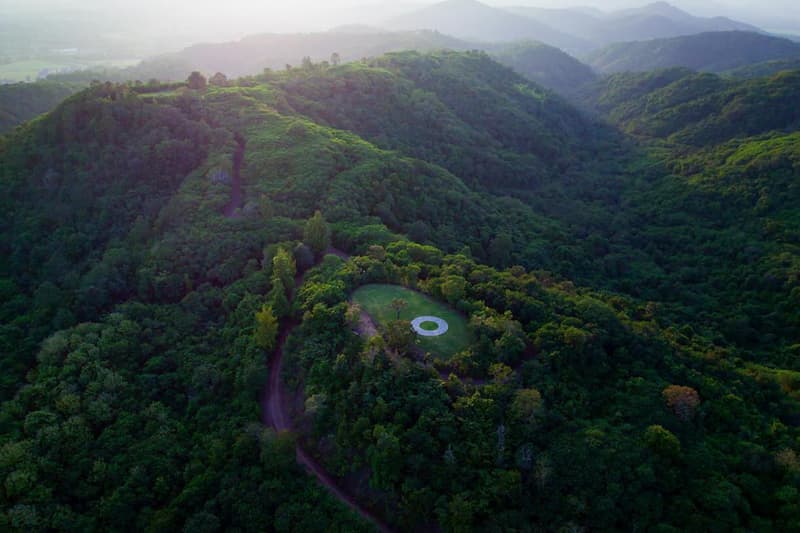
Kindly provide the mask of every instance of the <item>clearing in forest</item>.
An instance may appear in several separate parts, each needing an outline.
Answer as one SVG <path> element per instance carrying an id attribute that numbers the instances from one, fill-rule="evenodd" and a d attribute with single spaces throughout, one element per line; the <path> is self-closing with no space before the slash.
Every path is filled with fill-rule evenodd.
<path id="1" fill-rule="evenodd" d="M 371 316 L 375 322 L 382 326 L 393 320 L 399 319 L 411 322 L 416 318 L 428 316 L 437 317 L 447 322 L 447 331 L 440 335 L 432 337 L 417 335 L 417 343 L 420 348 L 436 357 L 447 360 L 470 345 L 471 339 L 465 317 L 453 309 L 421 293 L 395 285 L 372 284 L 360 287 L 353 293 L 352 300 Z M 394 308 L 391 303 L 396 300 L 402 300 L 407 304 L 399 309 Z M 435 329 L 437 325 L 426 321 L 420 325 L 424 329 Z"/>

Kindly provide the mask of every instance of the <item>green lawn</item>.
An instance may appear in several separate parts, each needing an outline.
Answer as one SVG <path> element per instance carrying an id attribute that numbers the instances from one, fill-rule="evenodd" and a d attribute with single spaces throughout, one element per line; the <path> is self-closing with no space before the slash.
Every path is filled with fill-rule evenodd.
<path id="1" fill-rule="evenodd" d="M 469 346 L 471 342 L 466 319 L 456 311 L 420 293 L 395 285 L 375 285 L 362 286 L 353 293 L 352 300 L 360 305 L 373 319 L 377 324 L 382 325 L 396 318 L 396 314 L 389 304 L 394 299 L 403 299 L 408 303 L 407 307 L 400 312 L 400 318 L 409 321 L 419 316 L 426 315 L 436 316 L 443 319 L 448 323 L 449 329 L 445 334 L 437 337 L 425 337 L 417 336 L 419 347 L 435 356 L 446 360 Z M 420 326 L 426 329 L 435 329 L 435 325 L 424 323 Z"/>

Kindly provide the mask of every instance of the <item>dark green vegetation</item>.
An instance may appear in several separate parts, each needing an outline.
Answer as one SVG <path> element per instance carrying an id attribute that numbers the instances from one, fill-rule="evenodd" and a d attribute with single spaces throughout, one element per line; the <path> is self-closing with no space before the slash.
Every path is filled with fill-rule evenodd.
<path id="1" fill-rule="evenodd" d="M 522 42 L 503 47 L 491 53 L 493 58 L 500 63 L 507 66 L 528 79 L 561 94 L 572 94 L 581 87 L 598 78 L 591 68 L 564 52 L 556 48 L 536 42 Z"/>
<path id="2" fill-rule="evenodd" d="M 595 105 L 614 122 L 628 132 L 647 137 L 667 139 L 672 142 L 700 147 L 715 144 L 738 137 L 747 137 L 774 131 L 790 132 L 797 129 L 800 122 L 800 71 L 785 71 L 769 77 L 745 81 L 731 80 L 707 73 L 697 73 L 684 69 L 668 69 L 642 74 L 616 74 L 597 82 L 594 88 Z"/>
<path id="3" fill-rule="evenodd" d="M 197 87 L 99 85 L 71 97 L 55 110 L 0 139 L 0 257 L 2 388 L 0 463 L 2 529 L 354 530 L 356 519 L 295 466 L 293 439 L 298 438 L 358 499 L 399 530 L 438 527 L 446 531 L 531 529 L 792 530 L 800 517 L 798 314 L 800 275 L 798 174 L 797 73 L 739 82 L 681 71 L 615 77 L 593 88 L 592 99 L 615 127 L 601 125 L 481 53 L 434 53 L 403 53 L 337 67 L 307 62 L 299 68 Z M 439 372 L 384 350 L 390 338 L 368 342 L 356 335 L 348 295 L 369 284 L 393 284 L 417 290 L 465 314 L 472 342 Z M 266 365 L 279 345 L 285 349 L 285 380 L 296 392 L 296 435 L 276 435 L 259 424 L 258 396 L 266 380 Z M 330 223 L 333 245 L 355 255 L 349 262 L 324 253 Z M 299 324 L 282 346 L 275 319 Z M 290 305 L 295 269 L 306 274 Z"/>
<path id="4" fill-rule="evenodd" d="M 379 285 L 375 284 L 361 287 L 353 293 L 352 299 L 379 324 L 385 326 L 394 320 L 410 321 L 419 316 L 435 316 L 447 321 L 449 328 L 446 333 L 437 337 L 417 337 L 416 342 L 420 349 L 446 361 L 456 354 L 470 347 L 472 341 L 465 318 L 456 311 L 418 292 L 393 285 Z M 451 302 L 456 303 L 462 299 L 465 288 L 463 282 L 451 281 L 451 284 L 446 286 L 445 292 Z M 405 303 L 397 310 L 392 306 L 393 300 L 401 300 Z M 436 326 L 426 328 L 424 323 L 423 329 L 434 330 Z"/>
<path id="5" fill-rule="evenodd" d="M 0 135 L 8 132 L 16 126 L 53 109 L 67 97 L 80 89 L 79 85 L 49 81 L 43 81 L 34 83 L 0 85 Z"/>
<path id="6" fill-rule="evenodd" d="M 774 60 L 797 59 L 800 55 L 800 44 L 787 39 L 758 33 L 737 31 L 703 33 L 666 39 L 617 43 L 591 53 L 585 58 L 588 64 L 603 73 L 611 73 L 629 71 L 644 71 L 672 67 L 684 67 L 702 71 L 721 72 L 753 64 Z"/>
<path id="7" fill-rule="evenodd" d="M 775 60 L 752 64 L 747 65 L 724 72 L 728 75 L 739 78 L 754 78 L 770 76 L 782 71 L 791 70 L 800 70 L 800 56 L 793 59 L 779 60 Z"/>

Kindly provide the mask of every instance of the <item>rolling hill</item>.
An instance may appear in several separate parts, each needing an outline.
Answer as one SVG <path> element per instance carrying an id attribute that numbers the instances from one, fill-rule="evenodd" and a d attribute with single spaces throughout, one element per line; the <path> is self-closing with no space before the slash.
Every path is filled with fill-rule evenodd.
<path id="1" fill-rule="evenodd" d="M 330 61 L 335 52 L 337 60 L 345 63 L 377 56 L 393 50 L 459 50 L 486 49 L 500 62 L 513 68 L 528 79 L 562 94 L 571 94 L 576 87 L 593 78 L 591 70 L 574 58 L 556 48 L 534 42 L 524 42 L 509 44 L 467 42 L 432 31 L 390 32 L 366 26 L 340 27 L 329 32 L 301 34 L 267 34 L 251 36 L 235 42 L 199 44 L 177 52 L 149 58 L 134 66 L 126 68 L 78 71 L 52 75 L 44 82 L 0 86 L 0 134 L 40 114 L 49 111 L 69 95 L 87 86 L 94 80 L 117 82 L 134 82 L 143 80 L 184 81 L 192 71 L 200 71 L 210 76 L 218 72 L 234 77 L 258 75 L 266 68 L 281 70 L 292 64 L 296 66 L 305 58 L 315 62 Z"/>
<path id="2" fill-rule="evenodd" d="M 555 95 L 478 52 L 401 52 L 343 65 L 306 61 L 294 68 L 211 84 L 95 84 L 0 140 L 0 321 L 0 477 L 0 524 L 12 531 L 53 530 L 276 531 L 369 531 L 368 515 L 396 530 L 622 530 L 791 530 L 798 521 L 799 360 L 798 129 L 790 109 L 797 100 L 798 72 L 739 82 L 685 70 L 620 75 L 598 82 L 596 100 L 618 125 L 667 123 L 651 140 L 623 135 L 589 118 Z M 417 290 L 465 319 L 467 348 L 438 363 L 417 346 L 404 322 L 389 321 L 369 334 L 350 294 L 371 283 Z M 268 402 L 283 388 L 285 420 L 278 424 Z M 693 145 L 675 134 L 696 132 Z"/>
<path id="3" fill-rule="evenodd" d="M 578 35 L 590 41 L 597 46 L 604 46 L 616 42 L 648 40 L 719 31 L 759 31 L 755 26 L 722 17 L 707 18 L 696 17 L 665 2 L 657 2 L 642 7 L 608 12 L 589 12 L 575 8 L 552 9 L 529 7 L 510 7 L 508 11 L 539 21 L 567 34 Z"/>
<path id="4" fill-rule="evenodd" d="M 498 62 L 511 68 L 516 72 L 531 80 L 560 94 L 567 95 L 573 94 L 581 87 L 597 78 L 596 73 L 587 65 L 558 49 L 541 43 L 531 42 L 522 42 L 501 46 L 493 47 L 489 49 L 491 56 Z"/>
<path id="5" fill-rule="evenodd" d="M 418 30 L 402 32 L 391 32 L 359 28 L 334 31 L 303 34 L 269 34 L 249 36 L 237 42 L 193 45 L 170 57 L 190 64 L 193 69 L 209 73 L 222 72 L 232 77 L 259 74 L 264 68 L 283 69 L 287 64 L 297 66 L 305 56 L 314 61 L 329 61 L 333 53 L 339 54 L 340 60 L 346 62 L 381 55 L 388 52 L 404 50 L 415 50 L 426 51 L 442 49 L 467 50 L 471 47 L 469 43 L 434 31 Z"/>
<path id="6" fill-rule="evenodd" d="M 760 63 L 751 64 L 726 71 L 723 74 L 738 78 L 748 78 L 767 77 L 782 71 L 791 70 L 796 70 L 800 69 L 800 56 L 793 59 L 773 60 Z"/>
<path id="7" fill-rule="evenodd" d="M 586 50 L 588 43 L 582 38 L 561 32 L 527 17 L 520 16 L 501 9 L 488 6 L 475 0 L 448 0 L 390 20 L 385 23 L 386 27 L 397 30 L 431 29 L 463 39 L 487 42 L 503 42 L 519 40 L 536 40 L 570 52 Z"/>
<path id="8" fill-rule="evenodd" d="M 744 81 L 732 80 L 708 73 L 697 73 L 684 69 L 670 69 L 649 73 L 623 73 L 610 76 L 597 82 L 597 105 L 610 119 L 628 132 L 649 137 L 667 138 L 678 143 L 700 146 L 719 143 L 739 137 L 749 137 L 773 131 L 790 131 L 800 127 L 800 109 L 796 104 L 800 96 L 800 71 L 785 71 L 772 76 Z"/>
<path id="9" fill-rule="evenodd" d="M 18 125 L 23 123 L 51 110 L 67 97 L 82 88 L 82 84 L 74 84 L 51 81 L 41 81 L 33 83 L 25 83 L 0 85 L 0 136 Z"/>
<path id="10" fill-rule="evenodd" d="M 800 57 L 800 45 L 787 39 L 756 33 L 735 31 L 737 32 L 713 32 L 674 38 L 613 44 L 603 49 L 591 53 L 585 58 L 588 64 L 603 73 L 609 73 L 629 71 L 645 71 L 673 67 L 684 67 L 703 71 L 720 72 L 767 61 L 795 58 Z"/>

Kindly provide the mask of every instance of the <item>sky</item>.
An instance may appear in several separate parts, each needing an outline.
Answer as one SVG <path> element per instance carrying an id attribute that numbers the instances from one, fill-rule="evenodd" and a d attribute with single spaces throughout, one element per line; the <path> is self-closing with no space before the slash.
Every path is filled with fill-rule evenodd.
<path id="1" fill-rule="evenodd" d="M 149 36 L 161 46 L 168 42 L 176 46 L 201 41 L 216 41 L 236 39 L 249 34 L 267 32 L 321 31 L 346 23 L 376 24 L 391 17 L 434 2 L 433 0 L 211 0 L 0 0 L 0 32 L 3 22 L 13 21 L 20 15 L 34 15 L 33 21 L 44 13 L 55 17 L 78 11 L 95 13 L 94 20 L 108 32 L 124 32 Z M 725 15 L 774 31 L 783 31 L 800 34 L 800 0 L 671 0 L 672 4 L 702 16 Z M 570 2 L 555 0 L 482 0 L 496 6 L 533 5 L 544 7 L 566 7 L 577 4 L 606 10 L 645 5 L 649 0 L 577 0 Z"/>

